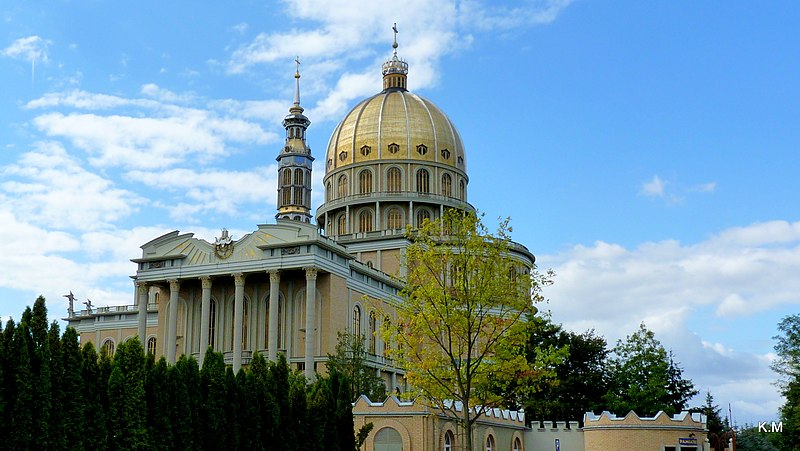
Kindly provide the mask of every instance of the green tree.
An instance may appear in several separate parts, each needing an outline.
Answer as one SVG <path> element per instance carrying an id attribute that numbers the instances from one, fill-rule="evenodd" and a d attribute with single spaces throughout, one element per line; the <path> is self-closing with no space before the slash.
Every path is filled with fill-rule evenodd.
<path id="1" fill-rule="evenodd" d="M 177 420 L 180 416 L 175 414 L 173 409 L 174 405 L 172 396 L 176 387 L 170 383 L 168 375 L 168 367 L 164 356 L 156 363 L 153 354 L 148 352 L 146 368 L 145 398 L 147 413 L 147 428 L 150 448 L 159 450 L 174 449 L 172 418 Z"/>
<path id="2" fill-rule="evenodd" d="M 34 420 L 31 407 L 34 398 L 33 375 L 31 363 L 33 344 L 29 329 L 31 310 L 27 308 L 21 319 L 20 324 L 15 328 L 11 351 L 11 356 L 14 361 L 12 371 L 14 375 L 14 402 L 11 414 L 11 421 L 9 447 L 13 449 L 31 449 L 33 441 Z"/>
<path id="3" fill-rule="evenodd" d="M 147 448 L 148 444 L 146 419 L 147 415 L 147 407 L 145 399 L 145 360 L 144 349 L 136 336 L 119 345 L 114 357 L 110 376 L 108 382 L 108 391 L 110 407 L 110 423 L 111 443 L 113 448 L 134 450 Z"/>
<path id="4" fill-rule="evenodd" d="M 297 450 L 314 449 L 312 445 L 312 435 L 308 433 L 310 426 L 308 414 L 307 387 L 307 381 L 303 374 L 297 373 L 289 374 L 289 392 L 288 390 L 290 409 L 290 414 L 287 420 L 283 424 L 288 429 L 287 434 L 295 440 L 288 446 L 290 450 L 293 449 Z"/>
<path id="5" fill-rule="evenodd" d="M 63 439 L 63 449 L 81 449 L 83 445 L 84 423 L 84 408 L 86 404 L 83 397 L 82 362 L 81 351 L 76 330 L 68 326 L 61 339 L 62 351 L 62 373 L 60 381 L 57 391 L 62 394 L 59 404 L 62 425 L 61 432 Z"/>
<path id="6" fill-rule="evenodd" d="M 327 366 L 330 371 L 334 371 L 346 377 L 349 382 L 351 399 L 352 403 L 362 394 L 366 395 L 371 401 L 382 401 L 386 396 L 386 389 L 383 379 L 376 374 L 375 368 L 367 365 L 366 336 L 340 331 L 337 334 L 337 343 L 334 355 L 328 354 Z"/>
<path id="7" fill-rule="evenodd" d="M 468 449 L 473 449 L 472 427 L 486 409 L 499 405 L 504 400 L 492 388 L 492 384 L 507 384 L 522 375 L 544 372 L 546 364 L 530 364 L 525 357 L 524 347 L 526 340 L 525 318 L 535 313 L 534 303 L 542 300 L 540 288 L 551 281 L 549 276 L 535 273 L 530 277 L 524 272 L 522 265 L 513 255 L 508 220 L 501 222 L 496 232 L 491 233 L 474 213 L 449 210 L 442 221 L 426 221 L 420 228 L 409 231 L 408 237 L 411 243 L 406 250 L 406 285 L 402 293 L 403 301 L 396 307 L 397 319 L 389 328 L 386 339 L 399 345 L 392 354 L 397 364 L 406 370 L 406 377 L 416 392 L 433 405 L 450 415 L 461 429 Z"/>
<path id="8" fill-rule="evenodd" d="M 271 443 L 275 443 L 276 427 L 280 413 L 273 395 L 269 390 L 272 375 L 266 360 L 261 353 L 257 352 L 253 356 L 246 379 L 244 395 L 245 399 L 244 406 L 242 444 L 243 449 L 267 449 Z"/>
<path id="9" fill-rule="evenodd" d="M 203 403 L 203 408 L 201 418 L 201 428 L 203 436 L 203 446 L 208 449 L 220 450 L 228 449 L 228 421 L 225 407 L 227 393 L 225 379 L 225 365 L 223 355 L 209 348 L 205 356 L 203 366 L 200 372 L 201 388 L 201 395 Z"/>
<path id="10" fill-rule="evenodd" d="M 81 353 L 81 365 L 82 395 L 84 402 L 83 428 L 82 440 L 85 449 L 107 449 L 107 437 L 108 405 L 107 401 L 108 373 L 104 369 L 110 367 L 107 362 L 101 367 L 98 355 L 92 343 L 88 342 L 83 347 Z"/>
<path id="11" fill-rule="evenodd" d="M 766 434 L 759 432 L 757 427 L 745 426 L 742 430 L 736 433 L 736 451 L 778 451 L 778 448 L 772 443 L 770 441 Z"/>
<path id="12" fill-rule="evenodd" d="M 10 402 L 13 398 L 13 374 L 11 369 L 10 356 L 10 348 L 12 344 L 11 340 L 13 336 L 14 322 L 10 319 L 6 325 L 5 329 L 2 329 L 2 323 L 0 323 L 0 437 L 7 437 L 9 434 L 8 430 L 11 420 L 11 406 L 14 404 Z"/>
<path id="13" fill-rule="evenodd" d="M 167 371 L 170 394 L 170 409 L 171 417 L 170 422 L 173 429 L 174 449 L 193 449 L 199 447 L 201 442 L 195 438 L 200 436 L 200 418 L 202 407 L 200 388 L 200 378 L 198 364 L 194 358 L 182 355 L 174 366 L 170 366 Z"/>
<path id="14" fill-rule="evenodd" d="M 278 415 L 278 421 L 275 425 L 275 443 L 283 443 L 292 444 L 296 443 L 295 438 L 295 431 L 292 420 L 292 404 L 290 396 L 291 384 L 289 366 L 283 353 L 279 353 L 277 362 L 269 364 L 270 377 L 267 382 L 268 384 L 268 391 L 274 399 L 277 407 Z"/>
<path id="15" fill-rule="evenodd" d="M 779 376 L 778 385 L 786 401 L 780 409 L 780 417 L 783 424 L 784 432 L 780 437 L 782 450 L 800 450 L 800 313 L 783 318 L 778 325 L 779 334 L 772 338 L 777 341 L 774 347 L 777 357 L 772 364 L 772 368 Z"/>
<path id="16" fill-rule="evenodd" d="M 562 360 L 553 365 L 554 379 L 542 379 L 534 382 L 535 386 L 532 394 L 520 400 L 510 403 L 510 407 L 516 408 L 519 403 L 523 405 L 528 420 L 581 420 L 587 410 L 602 410 L 604 406 L 603 397 L 608 389 L 608 380 L 606 368 L 606 359 L 609 352 L 605 339 L 590 330 L 580 334 L 565 330 L 559 325 L 553 324 L 548 318 L 533 318 L 528 321 L 529 330 L 526 351 L 529 362 L 536 362 L 538 352 L 543 349 L 563 353 Z M 512 390 L 508 397 L 513 399 L 516 390 Z"/>
<path id="17" fill-rule="evenodd" d="M 33 402 L 28 408 L 32 411 L 35 434 L 33 434 L 33 447 L 40 449 L 48 449 L 53 448 L 51 427 L 55 425 L 51 417 L 53 407 L 52 400 L 52 389 L 51 354 L 50 341 L 48 335 L 48 324 L 46 302 L 44 297 L 39 296 L 34 303 L 30 326 L 33 349 L 31 357 L 31 371 L 34 379 Z"/>
<path id="18" fill-rule="evenodd" d="M 619 340 L 613 351 L 613 356 L 610 360 L 612 373 L 609 391 L 605 396 L 609 409 L 619 415 L 625 415 L 631 410 L 642 416 L 651 416 L 662 410 L 669 414 L 674 414 L 684 409 L 688 400 L 697 393 L 690 380 L 683 379 L 682 370 L 649 329 L 642 322 L 638 331 L 628 337 L 625 341 Z"/>

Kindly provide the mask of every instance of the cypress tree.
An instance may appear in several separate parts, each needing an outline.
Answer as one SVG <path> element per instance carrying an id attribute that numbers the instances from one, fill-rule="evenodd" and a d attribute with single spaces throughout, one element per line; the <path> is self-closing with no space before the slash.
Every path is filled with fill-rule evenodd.
<path id="1" fill-rule="evenodd" d="M 181 387 L 181 395 L 185 400 L 185 404 L 188 410 L 188 414 L 184 418 L 188 420 L 180 426 L 181 435 L 180 438 L 181 442 L 176 444 L 176 449 L 194 449 L 199 448 L 202 444 L 199 440 L 201 427 L 200 424 L 200 418 L 202 407 L 202 400 L 200 386 L 200 377 L 199 368 L 196 359 L 192 357 L 181 356 L 175 366 L 180 377 Z"/>
<path id="2" fill-rule="evenodd" d="M 7 388 L 6 377 L 8 373 L 7 365 L 6 337 L 2 328 L 2 324 L 0 321 L 0 437 L 7 437 L 7 432 L 6 421 L 8 392 Z"/>
<path id="3" fill-rule="evenodd" d="M 330 388 L 330 378 L 319 377 L 316 382 L 309 387 L 307 410 L 307 418 L 310 420 L 308 425 L 309 429 L 308 437 L 310 449 L 325 449 L 329 451 L 340 451 L 334 420 L 334 409 L 335 403 Z"/>
<path id="4" fill-rule="evenodd" d="M 144 384 L 145 380 L 145 372 L 144 351 L 138 338 L 134 337 L 120 344 L 113 361 L 111 374 L 109 378 L 108 391 L 110 407 L 111 437 L 111 444 L 114 449 L 145 449 L 147 445 L 146 408 Z"/>
<path id="5" fill-rule="evenodd" d="M 64 373 L 63 348 L 61 338 L 60 328 L 57 322 L 53 321 L 50 325 L 48 333 L 48 339 L 50 351 L 50 384 L 51 388 L 50 435 L 49 445 L 54 449 L 66 449 L 66 432 L 64 423 L 65 417 L 63 401 L 65 397 L 70 395 L 65 391 L 63 386 L 65 374 Z"/>
<path id="6" fill-rule="evenodd" d="M 329 375 L 331 382 L 330 386 L 335 404 L 333 421 L 339 445 L 340 451 L 347 451 L 354 450 L 356 446 L 354 431 L 354 424 L 351 399 L 352 393 L 350 382 L 346 376 L 337 372 L 334 372 Z"/>
<path id="7" fill-rule="evenodd" d="M 30 449 L 33 444 L 32 430 L 34 425 L 31 406 L 34 398 L 32 381 L 31 360 L 32 339 L 30 335 L 27 319 L 31 318 L 29 307 L 19 326 L 15 328 L 11 352 L 11 356 L 14 361 L 13 365 L 15 396 L 13 410 L 10 414 L 11 421 L 9 448 L 14 449 Z"/>
<path id="8" fill-rule="evenodd" d="M 63 449 L 83 449 L 84 423 L 84 408 L 85 404 L 83 396 L 84 392 L 82 374 L 82 357 L 76 330 L 69 326 L 64 333 L 61 340 L 61 347 L 63 366 L 63 375 L 58 392 L 62 393 L 61 404 L 61 418 L 63 442 Z"/>
<path id="9" fill-rule="evenodd" d="M 225 367 L 223 355 L 210 348 L 206 353 L 203 366 L 200 373 L 201 383 L 201 395 L 203 402 L 203 408 L 201 418 L 204 448 L 219 450 L 228 449 L 227 437 L 228 421 L 225 408 L 226 387 L 225 380 Z"/>
<path id="10" fill-rule="evenodd" d="M 173 406 L 170 399 L 175 387 L 170 383 L 168 373 L 173 372 L 173 368 L 168 369 L 166 361 L 163 356 L 156 364 L 152 353 L 147 355 L 147 372 L 145 388 L 145 396 L 147 408 L 147 427 L 150 446 L 153 449 L 164 450 L 173 448 L 172 424 L 171 419 L 173 418 L 177 421 L 179 417 L 171 414 Z"/>
<path id="11" fill-rule="evenodd" d="M 32 405 L 28 406 L 32 411 L 33 417 L 33 426 L 37 432 L 33 436 L 33 447 L 40 449 L 50 449 L 54 447 L 51 441 L 51 428 L 54 424 L 51 420 L 52 406 L 52 384 L 50 343 L 48 335 L 48 324 L 47 311 L 44 297 L 39 296 L 34 303 L 30 325 L 33 351 L 30 361 L 34 385 Z"/>
<path id="12" fill-rule="evenodd" d="M 289 396 L 290 389 L 289 370 L 288 364 L 284 355 L 281 352 L 278 356 L 278 362 L 270 362 L 269 369 L 271 377 L 268 380 L 268 391 L 274 400 L 278 413 L 278 417 L 274 427 L 275 434 L 274 437 L 276 443 L 286 443 L 288 447 L 295 442 L 294 430 L 290 427 L 291 408 L 291 404 Z"/>
<path id="13" fill-rule="evenodd" d="M 268 449 L 269 445 L 275 442 L 275 431 L 279 415 L 278 407 L 269 389 L 271 385 L 271 374 L 266 359 L 258 352 L 253 356 L 247 376 L 245 391 L 244 412 L 242 438 L 242 447 L 246 449 Z"/>
<path id="14" fill-rule="evenodd" d="M 241 423 L 241 392 L 239 384 L 240 380 L 239 374 L 244 376 L 244 370 L 240 370 L 236 376 L 231 367 L 226 367 L 225 380 L 226 399 L 225 408 L 228 425 L 228 441 L 229 447 L 236 449 L 240 449 Z"/>
<path id="15" fill-rule="evenodd" d="M 289 443 L 290 449 L 302 450 L 309 449 L 314 449 L 312 441 L 313 435 L 309 433 L 309 427 L 307 407 L 307 382 L 305 378 L 302 374 L 297 373 L 290 376 L 289 382 L 290 384 L 289 392 L 290 414 L 286 427 L 288 435 L 294 439 L 293 443 Z"/>
<path id="16" fill-rule="evenodd" d="M 108 377 L 106 371 L 101 367 L 98 355 L 92 343 L 88 342 L 83 347 L 81 354 L 81 371 L 82 391 L 84 403 L 83 416 L 84 427 L 82 436 L 84 449 L 107 449 L 107 426 L 108 416 L 107 397 Z M 106 357 L 105 368 L 109 367 Z"/>

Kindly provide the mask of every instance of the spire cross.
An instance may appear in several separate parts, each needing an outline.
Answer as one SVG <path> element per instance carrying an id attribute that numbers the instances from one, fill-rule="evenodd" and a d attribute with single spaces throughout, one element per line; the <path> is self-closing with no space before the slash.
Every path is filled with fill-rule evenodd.
<path id="1" fill-rule="evenodd" d="M 398 48 L 398 44 L 397 39 L 398 30 L 396 26 L 396 24 L 395 22 L 392 28 L 392 29 L 394 33 L 394 41 L 392 46 L 392 48 L 393 46 L 395 57 L 397 53 L 396 50 Z"/>

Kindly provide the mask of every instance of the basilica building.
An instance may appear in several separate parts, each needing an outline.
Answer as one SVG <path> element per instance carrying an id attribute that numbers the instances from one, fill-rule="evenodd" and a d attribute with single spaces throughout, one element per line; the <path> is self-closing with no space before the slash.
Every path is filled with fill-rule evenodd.
<path id="1" fill-rule="evenodd" d="M 309 378 L 324 370 L 328 354 L 334 353 L 338 332 L 345 331 L 365 336 L 369 364 L 383 377 L 389 393 L 406 389 L 402 371 L 386 355 L 387 346 L 378 332 L 383 321 L 391 321 L 403 285 L 406 227 L 441 218 L 446 209 L 475 210 L 467 201 L 468 176 L 465 146 L 454 124 L 434 103 L 407 90 L 408 63 L 398 57 L 396 39 L 393 56 L 382 65 L 383 90 L 357 104 L 332 132 L 325 155 L 324 200 L 312 218 L 311 204 L 312 154 L 306 139 L 311 123 L 300 103 L 300 70 L 295 73 L 295 98 L 284 121 L 285 143 L 278 153 L 277 215 L 274 223 L 258 225 L 255 231 L 241 237 L 232 237 L 225 229 L 213 243 L 175 230 L 141 245 L 142 255 L 132 260 L 137 266 L 135 305 L 71 310 L 66 321 L 79 332 L 82 342 L 92 342 L 112 353 L 117 344 L 137 335 L 149 351 L 173 364 L 180 355 L 193 355 L 202 364 L 207 346 L 221 352 L 235 371 L 248 364 L 255 351 L 273 360 L 282 352 L 294 369 L 304 371 Z M 532 252 L 517 243 L 512 249 L 521 266 L 531 270 L 535 261 Z"/>

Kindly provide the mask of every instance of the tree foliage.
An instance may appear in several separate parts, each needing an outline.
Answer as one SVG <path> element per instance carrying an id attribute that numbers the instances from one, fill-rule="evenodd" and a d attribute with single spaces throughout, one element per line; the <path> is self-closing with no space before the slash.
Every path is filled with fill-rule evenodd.
<path id="1" fill-rule="evenodd" d="M 146 355 L 138 338 L 134 337 L 118 345 L 113 357 L 102 350 L 99 355 L 90 341 L 81 348 L 76 330 L 69 327 L 61 336 L 57 324 L 48 326 L 44 298 L 39 298 L 33 309 L 26 309 L 19 324 L 10 320 L 0 331 L 0 429 L 3 434 L 0 449 L 277 449 L 320 449 L 342 451 L 355 451 L 350 383 L 347 377 L 334 370 L 310 384 L 302 374 L 292 372 L 282 353 L 277 362 L 267 362 L 258 352 L 254 355 L 249 368 L 235 375 L 225 364 L 222 353 L 208 351 L 202 372 L 193 357 L 182 356 L 174 366 Z M 49 416 L 45 435 L 41 433 L 40 421 Z M 47 399 L 51 408 L 44 412 L 35 411 L 32 406 L 47 406 Z"/>
<path id="2" fill-rule="evenodd" d="M 371 401 L 382 401 L 386 396 L 386 388 L 384 382 L 376 373 L 375 368 L 367 365 L 366 339 L 363 335 L 350 333 L 345 331 L 338 331 L 337 336 L 337 344 L 335 348 L 335 354 L 328 356 L 327 366 L 329 371 L 338 373 L 345 376 L 350 382 L 350 395 L 352 403 L 362 394 L 366 395 Z"/>
<path id="3" fill-rule="evenodd" d="M 682 370 L 677 362 L 675 362 L 671 352 L 667 352 L 652 332 L 642 322 L 638 331 L 628 336 L 625 341 L 619 340 L 613 352 L 610 362 L 612 376 L 609 389 L 605 397 L 608 408 L 619 415 L 625 415 L 632 410 L 641 416 L 651 416 L 662 410 L 671 415 L 686 409 L 688 401 L 697 393 L 691 381 L 682 378 Z"/>
<path id="4" fill-rule="evenodd" d="M 503 397 L 491 388 L 495 384 L 508 385 L 514 379 L 535 373 L 541 369 L 526 360 L 524 350 L 526 339 L 525 319 L 536 312 L 534 303 L 541 300 L 540 288 L 550 282 L 550 274 L 542 275 L 535 272 L 529 277 L 520 261 L 513 257 L 508 220 L 501 222 L 495 233 L 491 233 L 474 213 L 449 210 L 441 221 L 427 221 L 419 228 L 408 231 L 411 243 L 406 250 L 406 286 L 402 293 L 403 302 L 397 306 L 397 320 L 389 328 L 386 341 L 397 343 L 397 350 L 392 353 L 396 363 L 406 370 L 406 377 L 417 393 L 453 417 L 464 432 L 468 449 L 472 447 L 472 426 L 487 408 L 500 405 Z M 459 413 L 456 404 L 463 406 Z"/>
<path id="5" fill-rule="evenodd" d="M 772 364 L 772 369 L 779 374 L 778 384 L 785 399 L 784 403 L 780 410 L 780 417 L 785 432 L 780 435 L 781 448 L 788 450 L 800 450 L 800 313 L 783 318 L 778 325 L 779 335 L 775 336 L 776 343 L 774 347 L 777 357 Z"/>

